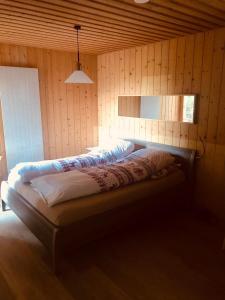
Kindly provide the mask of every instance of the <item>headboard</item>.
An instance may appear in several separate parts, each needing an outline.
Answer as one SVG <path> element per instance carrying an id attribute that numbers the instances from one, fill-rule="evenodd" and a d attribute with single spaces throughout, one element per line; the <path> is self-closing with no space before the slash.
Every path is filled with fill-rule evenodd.
<path id="1" fill-rule="evenodd" d="M 181 148 L 174 146 L 156 143 L 141 140 L 135 139 L 126 139 L 124 140 L 132 141 L 135 145 L 135 150 L 141 149 L 144 148 L 151 148 L 168 152 L 172 155 L 175 156 L 177 161 L 181 163 L 182 167 L 182 168 L 185 172 L 188 179 L 191 180 L 193 179 L 194 167 L 195 158 L 196 154 L 196 150 Z"/>

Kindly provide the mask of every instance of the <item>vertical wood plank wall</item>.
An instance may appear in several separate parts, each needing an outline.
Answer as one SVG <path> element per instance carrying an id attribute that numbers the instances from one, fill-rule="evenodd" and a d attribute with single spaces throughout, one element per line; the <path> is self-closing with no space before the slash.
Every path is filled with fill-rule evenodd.
<path id="1" fill-rule="evenodd" d="M 95 82 L 93 85 L 78 85 L 64 84 L 64 80 L 71 74 L 75 67 L 75 54 L 73 53 L 34 48 L 25 47 L 0 44 L 0 65 L 5 66 L 30 67 L 38 67 L 39 73 L 41 109 L 45 158 L 49 159 L 77 154 L 84 152 L 86 147 L 96 145 L 97 143 L 98 130 L 97 125 L 98 120 L 97 113 L 97 91 L 96 87 L 97 77 L 97 56 L 82 55 L 81 60 L 83 67 Z M 2 119 L 0 119 L 0 154 L 3 158 L 0 162 L 0 179 L 6 175 L 6 166 L 3 129 L 2 124 Z"/>
<path id="2" fill-rule="evenodd" d="M 225 218 L 225 60 L 224 56 L 225 48 L 225 28 L 215 30 L 139 47 L 127 49 L 98 56 L 98 96 L 99 126 L 99 138 L 103 139 L 105 135 L 131 137 L 178 146 L 197 149 L 202 153 L 203 149 L 201 138 L 204 142 L 206 147 L 206 155 L 198 162 L 197 181 L 197 198 L 199 202 L 219 216 Z M 118 117 L 118 106 L 117 99 L 118 95 L 150 95 L 181 94 L 184 93 L 199 93 L 199 102 L 198 125 L 192 125 L 176 122 L 170 122 L 122 117 Z"/>
<path id="3" fill-rule="evenodd" d="M 128 96 L 122 96 L 118 101 L 118 114 L 121 116 L 136 117 L 136 118 L 140 117 L 140 111 L 141 101 L 141 97 L 139 96 L 132 96 L 134 97 Z"/>
<path id="4" fill-rule="evenodd" d="M 178 121 L 182 120 L 182 113 L 183 103 L 181 97 L 182 96 L 178 96 L 172 95 L 174 96 L 161 96 L 160 99 L 161 100 L 160 104 L 161 112 L 160 119 L 165 121 L 166 120 L 174 121 Z"/>

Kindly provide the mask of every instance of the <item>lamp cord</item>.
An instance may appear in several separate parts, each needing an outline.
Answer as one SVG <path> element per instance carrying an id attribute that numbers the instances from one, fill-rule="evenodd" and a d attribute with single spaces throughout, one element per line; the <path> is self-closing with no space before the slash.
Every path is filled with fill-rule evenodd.
<path id="1" fill-rule="evenodd" d="M 79 29 L 77 27 L 77 47 L 78 51 L 77 55 L 78 59 L 78 64 L 80 61 L 79 48 L 79 44 L 78 33 Z"/>

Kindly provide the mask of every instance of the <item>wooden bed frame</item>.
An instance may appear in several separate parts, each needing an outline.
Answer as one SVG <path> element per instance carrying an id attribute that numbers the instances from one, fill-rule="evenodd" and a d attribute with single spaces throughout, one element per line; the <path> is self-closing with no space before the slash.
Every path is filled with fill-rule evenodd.
<path id="1" fill-rule="evenodd" d="M 194 170 L 195 151 L 166 145 L 133 140 L 136 145 L 136 149 L 147 147 L 152 147 L 170 152 L 173 155 L 181 162 L 187 178 L 186 182 L 181 184 L 175 188 L 170 189 L 163 193 L 158 193 L 152 197 L 148 202 L 147 195 L 143 196 L 143 201 L 129 204 L 108 211 L 97 215 L 92 216 L 65 226 L 56 226 L 46 218 L 19 194 L 15 190 L 11 189 L 8 195 L 7 204 L 40 241 L 43 243 L 50 252 L 52 265 L 54 272 L 58 272 L 59 260 L 61 253 L 72 243 L 74 247 L 78 247 L 95 239 L 102 237 L 111 232 L 123 227 L 138 216 L 143 216 L 143 213 L 150 210 L 145 207 L 151 205 L 151 210 L 153 206 L 160 206 L 160 210 L 166 207 L 166 202 L 172 208 L 171 201 L 175 201 L 182 198 L 182 203 L 191 204 L 190 200 L 193 192 Z M 186 201 L 184 198 L 185 194 Z"/>

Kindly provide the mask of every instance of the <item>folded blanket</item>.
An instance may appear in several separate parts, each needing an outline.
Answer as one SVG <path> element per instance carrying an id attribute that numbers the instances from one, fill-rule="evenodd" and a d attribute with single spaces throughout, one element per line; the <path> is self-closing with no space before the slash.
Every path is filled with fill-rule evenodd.
<path id="1" fill-rule="evenodd" d="M 161 169 L 172 163 L 174 159 L 170 154 L 163 152 L 155 152 L 155 151 L 146 158 L 133 158 L 133 159 L 118 163 L 109 165 L 104 165 L 76 170 L 66 173 L 42 176 L 31 180 L 32 187 L 37 190 L 45 201 L 46 201 L 49 207 L 65 201 L 111 190 L 144 180 L 153 176 Z M 166 159 L 162 160 L 162 155 Z"/>
<path id="2" fill-rule="evenodd" d="M 94 151 L 84 154 L 77 156 L 68 157 L 60 159 L 40 161 L 38 162 L 25 162 L 17 164 L 10 172 L 8 179 L 10 186 L 14 187 L 15 182 L 20 181 L 24 183 L 30 182 L 34 178 L 45 175 L 50 174 L 65 172 L 86 167 L 94 166 L 102 164 L 112 163 L 123 158 L 129 154 L 134 150 L 134 145 L 132 142 L 120 140 L 117 140 L 117 142 L 109 146 L 104 148 L 98 148 L 98 151 Z"/>
<path id="3" fill-rule="evenodd" d="M 8 179 L 9 184 L 13 187 L 14 183 L 19 180 L 25 183 L 29 182 L 33 179 L 37 177 L 55 173 L 66 172 L 76 169 L 78 169 L 86 167 L 95 166 L 99 164 L 105 164 L 114 162 L 118 159 L 109 153 L 106 152 L 102 153 L 93 153 L 85 154 L 77 156 L 69 157 L 56 160 L 50 160 L 35 162 L 26 162 L 17 164 L 16 167 L 11 170 Z"/>

